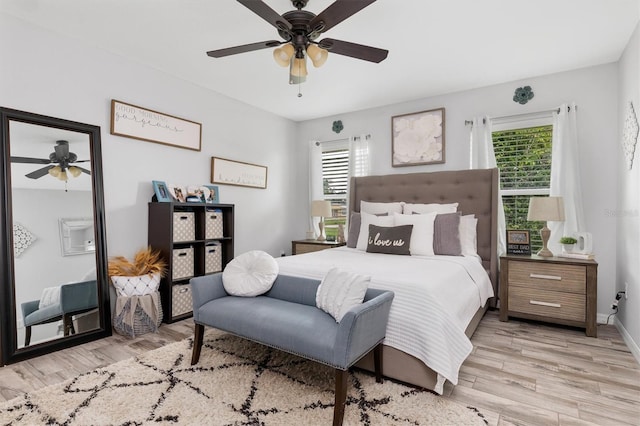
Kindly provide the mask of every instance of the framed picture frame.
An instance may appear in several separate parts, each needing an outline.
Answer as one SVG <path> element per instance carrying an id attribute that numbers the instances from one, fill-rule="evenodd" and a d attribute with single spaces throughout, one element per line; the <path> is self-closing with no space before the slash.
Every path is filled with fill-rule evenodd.
<path id="1" fill-rule="evenodd" d="M 531 255 L 530 240 L 530 232 L 527 230 L 506 230 L 507 242 L 507 254 L 524 255 Z"/>
<path id="2" fill-rule="evenodd" d="M 206 196 L 205 201 L 208 204 L 215 204 L 219 203 L 219 190 L 218 186 L 212 185 L 204 185 L 205 188 L 208 189 L 209 193 L 207 195 L 205 191 Z"/>
<path id="3" fill-rule="evenodd" d="M 392 141 L 392 166 L 397 167 L 445 163 L 445 107 L 391 117 Z"/>
<path id="4" fill-rule="evenodd" d="M 259 165 L 243 162 L 216 157 L 211 157 L 211 182 L 214 183 L 239 186 L 266 189 L 267 185 L 267 167 Z"/>
<path id="5" fill-rule="evenodd" d="M 199 123 L 148 109 L 112 99 L 111 104 L 111 134 L 146 141 L 197 151 L 201 151 L 201 137 L 202 125 Z"/>
<path id="6" fill-rule="evenodd" d="M 187 202 L 186 198 L 187 198 L 187 188 L 181 185 L 171 184 L 171 183 L 167 185 L 170 194 L 173 202 L 183 203 Z"/>
<path id="7" fill-rule="evenodd" d="M 171 202 L 172 198 L 171 194 L 165 182 L 161 181 L 156 181 L 152 181 L 152 182 L 155 195 L 158 202 Z"/>

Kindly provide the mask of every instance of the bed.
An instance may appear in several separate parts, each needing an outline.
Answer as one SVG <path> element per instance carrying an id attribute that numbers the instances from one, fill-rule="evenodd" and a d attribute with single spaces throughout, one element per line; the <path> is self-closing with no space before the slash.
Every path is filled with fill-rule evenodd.
<path id="1" fill-rule="evenodd" d="M 498 190 L 498 169 L 470 170 L 372 176 L 352 178 L 350 189 L 349 212 L 360 212 L 361 201 L 377 203 L 458 203 L 458 209 L 464 215 L 474 214 L 477 219 L 477 256 L 399 256 L 366 252 L 354 248 L 342 247 L 277 259 L 281 274 L 321 279 L 329 269 L 337 266 L 371 275 L 370 287 L 394 290 L 396 294 L 390 315 L 383 351 L 383 371 L 385 376 L 441 393 L 446 379 L 457 385 L 459 367 L 472 349 L 470 338 L 487 309 L 495 306 L 495 297 L 498 293 L 497 220 Z M 357 365 L 373 372 L 373 357 L 364 357 Z"/>

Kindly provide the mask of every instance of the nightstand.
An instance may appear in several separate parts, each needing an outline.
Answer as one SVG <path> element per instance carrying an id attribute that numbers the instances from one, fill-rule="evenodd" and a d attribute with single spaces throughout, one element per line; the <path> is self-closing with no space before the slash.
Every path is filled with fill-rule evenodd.
<path id="1" fill-rule="evenodd" d="M 507 321 L 509 317 L 516 317 L 585 328 L 587 336 L 597 337 L 596 313 L 597 305 L 597 263 L 593 260 L 583 260 L 558 257 L 546 258 L 535 256 L 526 256 L 508 255 L 500 257 L 500 321 Z"/>
<path id="2" fill-rule="evenodd" d="M 328 241 L 306 240 L 293 240 L 292 243 L 292 255 L 314 252 L 336 247 L 344 246 L 346 243 L 339 243 L 335 241 Z"/>

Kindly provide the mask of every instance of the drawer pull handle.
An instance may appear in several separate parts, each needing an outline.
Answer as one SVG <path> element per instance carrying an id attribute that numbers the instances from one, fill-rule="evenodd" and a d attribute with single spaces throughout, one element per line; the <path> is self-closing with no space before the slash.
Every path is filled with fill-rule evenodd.
<path id="1" fill-rule="evenodd" d="M 183 288 L 179 290 L 179 293 L 184 293 L 188 292 L 188 288 Z"/>
<path id="2" fill-rule="evenodd" d="M 563 277 L 551 275 L 537 274 L 532 274 L 534 273 L 530 274 L 530 278 L 542 279 L 555 280 L 561 281 Z"/>
<path id="3" fill-rule="evenodd" d="M 548 307 L 561 308 L 561 304 L 557 303 L 544 302 L 542 301 L 530 300 L 529 304 L 535 305 L 546 306 Z"/>

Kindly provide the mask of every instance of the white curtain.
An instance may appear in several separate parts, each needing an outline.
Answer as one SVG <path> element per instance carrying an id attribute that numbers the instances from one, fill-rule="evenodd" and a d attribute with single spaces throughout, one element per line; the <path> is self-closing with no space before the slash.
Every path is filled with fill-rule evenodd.
<path id="1" fill-rule="evenodd" d="M 584 232 L 584 218 L 579 166 L 579 155 L 577 135 L 577 108 L 575 102 L 569 105 L 561 104 L 558 114 L 554 114 L 552 148 L 551 180 L 550 185 L 550 195 L 563 197 L 565 212 L 565 222 L 549 222 L 548 226 L 551 232 L 548 248 L 555 253 L 561 253 L 561 246 L 559 241 L 562 236 L 570 236 L 576 232 Z"/>
<path id="2" fill-rule="evenodd" d="M 470 137 L 470 169 L 488 169 L 497 167 L 494 150 L 492 136 L 491 120 L 486 116 L 482 117 L 477 117 L 473 119 Z M 498 234 L 497 238 L 498 244 L 498 255 L 502 255 L 506 253 L 506 223 L 503 205 L 502 198 L 498 196 Z"/>
<path id="3" fill-rule="evenodd" d="M 322 162 L 322 149 L 321 144 L 317 141 L 310 141 L 309 146 L 309 165 L 308 169 L 309 173 L 309 201 L 307 206 L 310 210 L 311 200 L 324 199 L 323 189 Z M 309 225 L 308 231 L 316 233 L 318 219 L 312 218 L 308 209 Z"/>
<path id="4" fill-rule="evenodd" d="M 349 140 L 349 181 L 352 177 L 363 176 L 368 176 L 370 172 L 369 147 L 370 135 L 362 135 L 358 136 L 352 137 Z"/>

